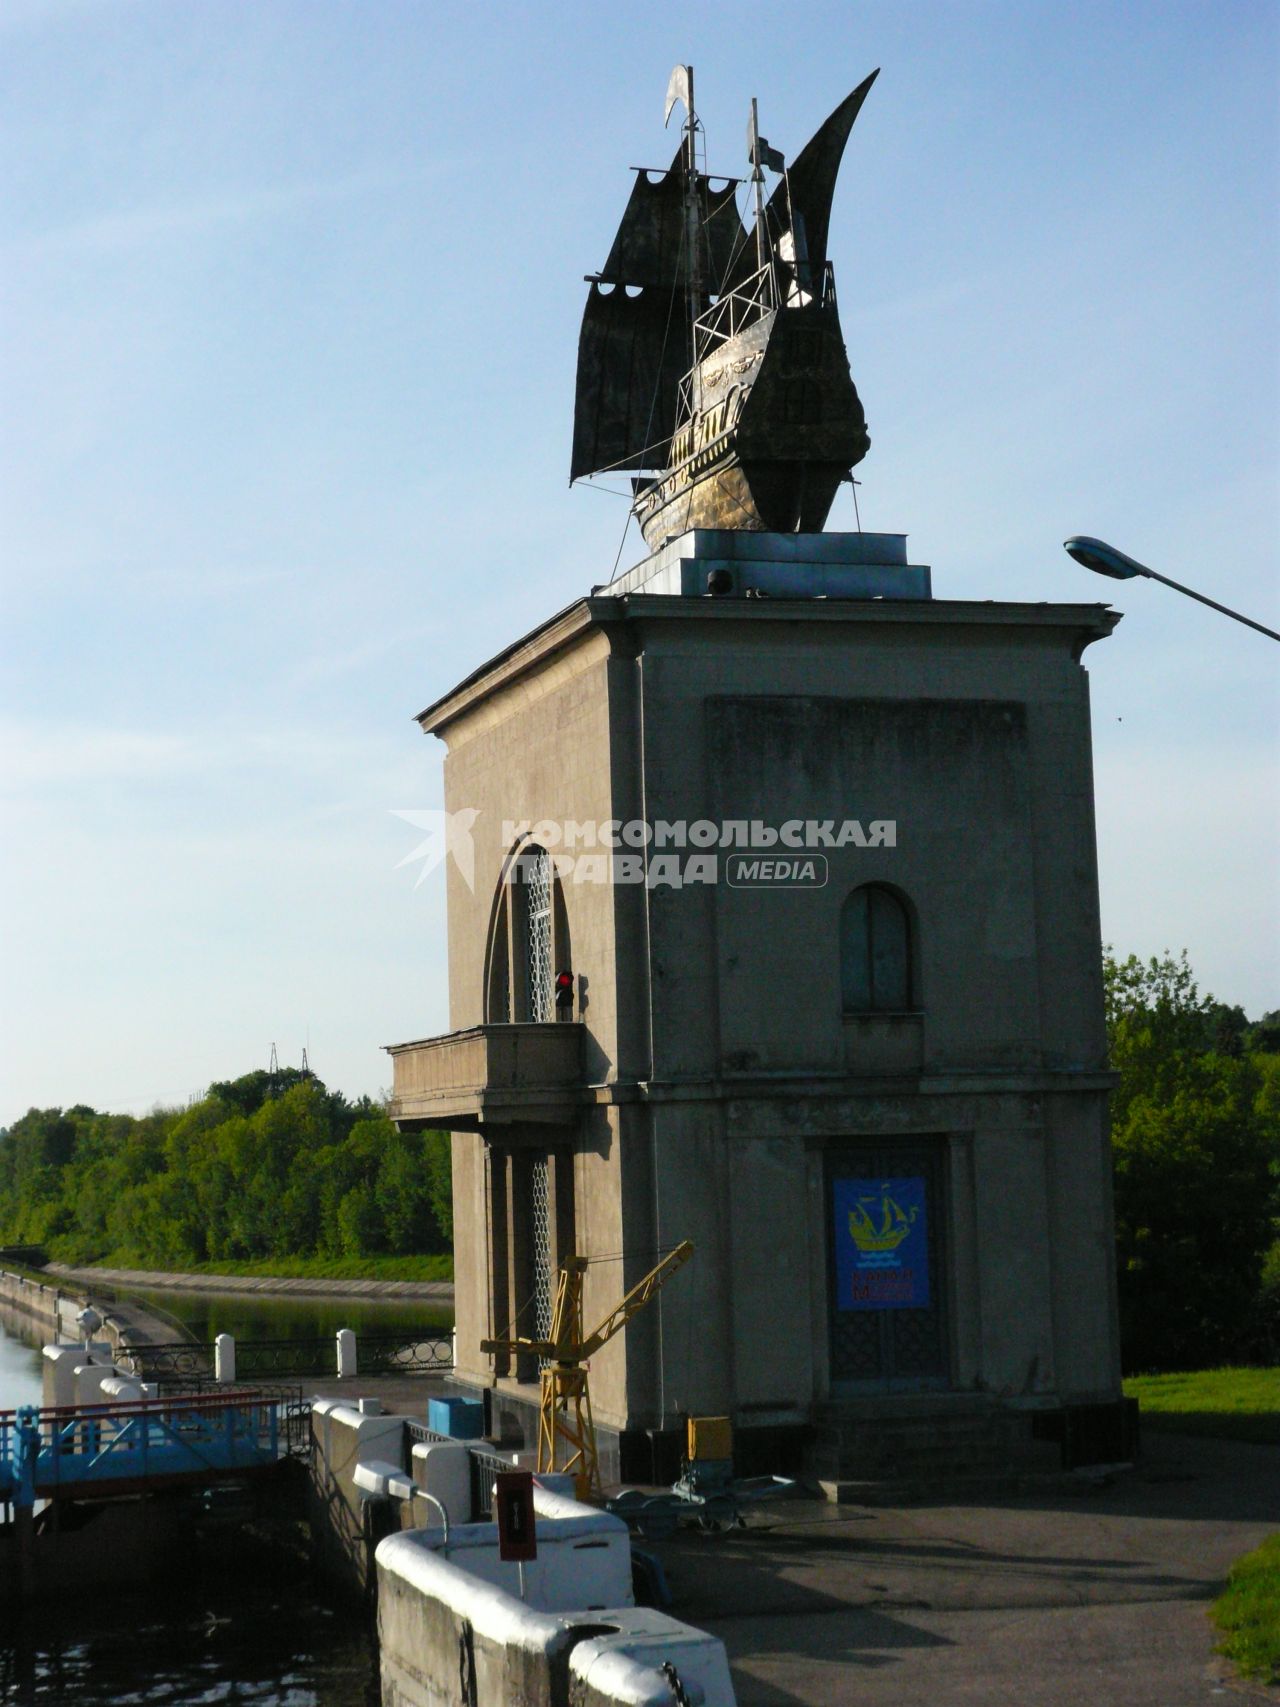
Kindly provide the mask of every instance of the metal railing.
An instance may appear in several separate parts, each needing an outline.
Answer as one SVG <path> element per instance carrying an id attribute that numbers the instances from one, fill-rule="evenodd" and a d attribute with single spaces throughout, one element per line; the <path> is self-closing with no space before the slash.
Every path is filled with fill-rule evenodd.
<path id="1" fill-rule="evenodd" d="M 774 306 L 775 294 L 772 264 L 767 264 L 739 287 L 722 295 L 712 307 L 697 318 L 694 324 L 699 360 L 718 344 L 733 336 L 746 325 L 759 318 Z"/>
<path id="2" fill-rule="evenodd" d="M 457 1440 L 457 1438 L 434 1430 L 428 1425 L 414 1418 L 408 1418 L 406 1424 L 408 1438 L 412 1444 L 422 1443 L 431 1444 L 467 1444 Z"/>
<path id="3" fill-rule="evenodd" d="M 164 1476 L 215 1476 L 268 1466 L 283 1457 L 306 1452 L 310 1407 L 298 1392 L 265 1394 L 240 1388 L 218 1392 L 116 1403 L 22 1409 L 0 1412 L 0 1498 L 20 1506 L 37 1497 L 98 1486 L 145 1481 Z"/>
<path id="4" fill-rule="evenodd" d="M 178 1341 L 152 1345 L 121 1343 L 116 1349 L 115 1362 L 119 1367 L 126 1368 L 138 1379 L 156 1380 L 164 1384 L 171 1384 L 176 1380 L 200 1382 L 213 1380 L 213 1346 L 191 1341 Z"/>
<path id="5" fill-rule="evenodd" d="M 833 264 L 827 260 L 816 277 L 808 266 L 779 261 L 768 263 L 735 289 L 725 293 L 694 322 L 698 360 L 702 360 L 719 345 L 782 303 L 792 307 L 801 302 L 815 306 L 836 306 Z"/>
<path id="6" fill-rule="evenodd" d="M 311 1447 L 311 1400 L 304 1397 L 302 1387 L 281 1384 L 256 1386 L 254 1392 L 263 1399 L 278 1404 L 278 1432 L 281 1455 L 305 1460 L 309 1459 Z"/>
<path id="7" fill-rule="evenodd" d="M 512 1456 L 493 1450 L 488 1442 L 463 1441 L 435 1430 L 416 1419 L 407 1419 L 406 1428 L 410 1443 L 465 1445 L 470 1454 L 471 1521 L 485 1521 L 492 1517 L 492 1488 L 495 1475 L 513 1469 Z"/>
<path id="8" fill-rule="evenodd" d="M 451 1335 L 432 1334 L 412 1339 L 393 1334 L 357 1334 L 358 1365 L 362 1374 L 377 1373 L 422 1373 L 451 1369 L 453 1365 L 453 1344 Z"/>
<path id="9" fill-rule="evenodd" d="M 472 1511 L 474 1521 L 488 1520 L 492 1515 L 492 1494 L 494 1478 L 497 1474 L 512 1470 L 512 1457 L 472 1447 L 470 1457 Z"/>
<path id="10" fill-rule="evenodd" d="M 298 1377 L 334 1377 L 338 1365 L 334 1335 L 294 1339 L 237 1340 L 234 1345 L 236 1381 L 255 1381 L 273 1376 Z M 360 1376 L 433 1373 L 453 1367 L 452 1336 L 432 1333 L 420 1336 L 384 1334 L 357 1334 L 357 1366 Z M 157 1344 L 121 1344 L 116 1361 L 141 1379 L 162 1381 L 189 1380 L 201 1383 L 212 1380 L 216 1347 L 214 1342 L 165 1342 Z"/>

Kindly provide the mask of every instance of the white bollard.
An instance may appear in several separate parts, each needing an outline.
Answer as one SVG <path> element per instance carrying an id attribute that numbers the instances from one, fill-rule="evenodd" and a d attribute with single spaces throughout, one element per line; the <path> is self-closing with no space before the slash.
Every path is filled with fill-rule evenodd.
<path id="1" fill-rule="evenodd" d="M 234 1383 L 236 1376 L 236 1353 L 234 1337 L 226 1333 L 219 1333 L 215 1339 L 215 1380 L 219 1383 Z"/>
<path id="2" fill-rule="evenodd" d="M 356 1336 L 353 1330 L 343 1328 L 336 1333 L 337 1359 L 337 1378 L 355 1377 L 357 1371 L 356 1354 Z"/>

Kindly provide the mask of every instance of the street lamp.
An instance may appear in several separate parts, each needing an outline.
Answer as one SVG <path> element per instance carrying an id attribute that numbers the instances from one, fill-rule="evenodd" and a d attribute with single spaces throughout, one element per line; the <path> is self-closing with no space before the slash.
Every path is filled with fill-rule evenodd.
<path id="1" fill-rule="evenodd" d="M 1090 570 L 1119 580 L 1142 576 L 1156 580 L 1278 641 L 1280 634 L 1249 618 L 1137 562 L 1103 541 L 1087 536 L 1073 536 L 1064 542 L 1065 549 L 1072 558 Z"/>

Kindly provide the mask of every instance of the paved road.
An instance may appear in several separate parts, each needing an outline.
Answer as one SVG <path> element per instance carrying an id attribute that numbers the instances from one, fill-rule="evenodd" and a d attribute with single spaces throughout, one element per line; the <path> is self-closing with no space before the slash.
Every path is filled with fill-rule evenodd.
<path id="1" fill-rule="evenodd" d="M 191 1274 L 96 1267 L 78 1269 L 61 1263 L 49 1263 L 44 1272 L 60 1281 L 71 1281 L 91 1289 L 96 1282 L 99 1286 L 201 1292 L 250 1293 L 262 1296 L 298 1296 L 411 1300 L 452 1306 L 454 1295 L 453 1282 L 427 1282 Z"/>
<path id="2" fill-rule="evenodd" d="M 1280 1528 L 1280 1454 L 1277 1450 L 1148 1433 L 1143 1467 L 1110 1483 L 983 1505 L 876 1509 L 799 1502 L 759 1509 L 747 1530 L 719 1537 L 687 1532 L 660 1548 L 676 1598 L 675 1614 L 722 1637 L 730 1654 L 740 1707 L 1099 1707 L 1221 1707 L 1252 1695 L 1275 1700 L 1275 1693 L 1234 1684 L 1213 1652 L 1213 1633 L 1205 1614 L 1232 1560 Z"/>

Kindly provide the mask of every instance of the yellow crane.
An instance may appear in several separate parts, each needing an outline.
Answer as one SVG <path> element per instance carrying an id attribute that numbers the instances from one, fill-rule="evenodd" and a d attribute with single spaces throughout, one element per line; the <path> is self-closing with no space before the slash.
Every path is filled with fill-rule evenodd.
<path id="1" fill-rule="evenodd" d="M 575 1474 L 578 1497 L 601 1496 L 596 1435 L 590 1403 L 587 1362 L 647 1304 L 657 1290 L 692 1257 L 694 1246 L 686 1240 L 672 1250 L 622 1298 L 589 1335 L 582 1332 L 582 1283 L 589 1259 L 568 1254 L 559 1271 L 549 1340 L 515 1336 L 481 1340 L 481 1351 L 532 1354 L 542 1360 L 537 1461 L 539 1471 L 563 1470 Z"/>

